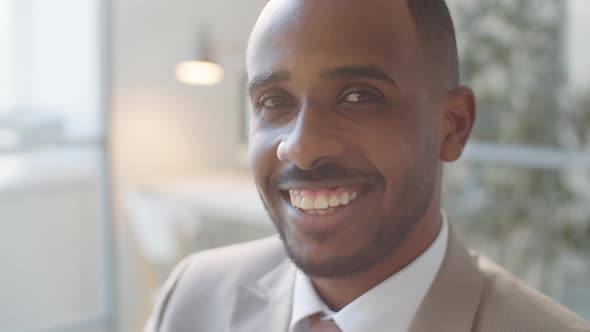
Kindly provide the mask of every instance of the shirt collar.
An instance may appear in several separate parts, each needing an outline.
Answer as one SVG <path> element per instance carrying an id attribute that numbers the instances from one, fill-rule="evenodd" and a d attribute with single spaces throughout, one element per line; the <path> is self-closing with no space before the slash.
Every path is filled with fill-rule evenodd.
<path id="1" fill-rule="evenodd" d="M 387 326 L 390 331 L 404 331 L 408 330 L 420 305 L 432 283 L 443 261 L 448 241 L 448 225 L 443 212 L 441 228 L 435 240 L 425 252 L 401 270 L 367 292 L 336 313 L 330 310 L 317 294 L 310 280 L 305 274 L 298 270 L 295 280 L 291 321 L 289 327 L 289 332 L 296 332 L 295 327 L 307 317 L 316 313 L 322 312 L 333 319 L 343 332 L 382 331 Z"/>
<path id="2" fill-rule="evenodd" d="M 293 303 L 292 310 L 291 321 L 289 327 L 289 332 L 295 332 L 295 326 L 301 321 L 314 314 L 321 312 L 329 315 L 334 314 L 324 302 L 318 296 L 309 278 L 304 273 L 297 269 L 295 280 Z"/>

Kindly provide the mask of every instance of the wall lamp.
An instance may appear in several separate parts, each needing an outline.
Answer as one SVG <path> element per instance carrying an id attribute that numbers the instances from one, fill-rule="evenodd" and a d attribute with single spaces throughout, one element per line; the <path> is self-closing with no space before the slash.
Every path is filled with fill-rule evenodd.
<path id="1" fill-rule="evenodd" d="M 183 83 L 191 85 L 215 85 L 221 82 L 224 74 L 223 69 L 219 64 L 214 61 L 211 55 L 211 47 L 208 34 L 206 29 L 202 28 L 199 31 L 197 44 L 196 55 L 192 60 L 183 61 L 177 64 L 175 71 L 177 80 Z"/>

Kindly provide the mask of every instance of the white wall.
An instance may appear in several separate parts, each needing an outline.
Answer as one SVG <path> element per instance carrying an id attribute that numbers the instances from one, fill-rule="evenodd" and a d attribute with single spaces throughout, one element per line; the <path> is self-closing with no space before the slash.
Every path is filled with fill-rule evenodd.
<path id="1" fill-rule="evenodd" d="M 17 49 L 15 7 L 13 1 L 0 1 L 0 74 L 0 92 L 0 117 L 2 112 L 10 111 L 14 109 L 17 103 L 18 98 L 17 87 L 19 84 L 15 79 L 17 75 L 18 54 Z"/>
<path id="2" fill-rule="evenodd" d="M 245 68 L 244 56 L 248 34 L 265 0 L 240 1 L 230 0 L 179 0 L 167 1 L 145 0 L 112 0 L 112 14 L 113 108 L 111 128 L 117 198 L 116 214 L 118 238 L 119 331 L 138 331 L 150 307 L 148 295 L 144 291 L 154 285 L 155 274 L 141 259 L 120 205 L 122 188 L 129 184 L 155 180 L 184 173 L 193 173 L 209 169 L 230 168 L 234 165 L 239 144 L 239 118 Z M 176 81 L 173 73 L 176 63 L 190 57 L 194 51 L 198 27 L 205 22 L 209 23 L 208 30 L 219 61 L 225 69 L 225 79 L 220 85 L 212 87 L 197 87 L 184 85 Z"/>
<path id="3" fill-rule="evenodd" d="M 161 2 L 155 1 L 122 0 L 113 2 L 113 37 L 114 111 L 113 134 L 115 142 L 115 153 L 121 174 L 137 179 L 170 173 L 226 166 L 234 161 L 234 153 L 238 139 L 241 84 L 245 74 L 244 53 L 248 34 L 260 8 L 261 0 L 249 1 L 195 1 L 181 0 Z M 220 85 L 212 87 L 198 87 L 185 85 L 176 81 L 173 74 L 174 68 L 179 61 L 189 58 L 196 47 L 197 27 L 204 22 L 208 22 L 212 41 L 217 57 L 225 69 L 225 79 Z"/>

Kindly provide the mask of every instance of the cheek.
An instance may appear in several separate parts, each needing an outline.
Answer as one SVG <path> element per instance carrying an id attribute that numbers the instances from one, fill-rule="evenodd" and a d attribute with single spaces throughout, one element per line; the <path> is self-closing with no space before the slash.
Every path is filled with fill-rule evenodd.
<path id="1" fill-rule="evenodd" d="M 400 140 L 390 146 L 392 152 L 383 154 L 380 161 L 379 167 L 385 179 L 386 182 L 383 205 L 387 206 L 391 206 L 392 202 L 402 202 L 415 196 L 417 190 L 421 190 L 418 184 L 427 184 L 433 181 L 434 171 L 438 164 L 437 146 L 438 138 L 434 133 L 420 136 L 418 139 L 410 140 Z"/>
<path id="2" fill-rule="evenodd" d="M 278 142 L 278 138 L 267 130 L 260 130 L 251 132 L 248 149 L 249 155 L 250 166 L 254 176 L 255 181 L 258 187 L 266 197 L 268 189 L 268 181 L 272 174 L 274 168 L 278 161 L 276 154 Z"/>
<path id="3" fill-rule="evenodd" d="M 374 138 L 367 142 L 364 148 L 371 163 L 385 179 L 385 184 L 383 196 L 383 204 L 387 206 L 399 196 L 406 178 L 418 167 L 421 161 L 423 152 L 426 146 L 426 142 L 420 130 L 416 130 L 416 126 L 410 126 L 410 123 L 401 122 L 391 123 L 380 131 L 372 130 Z"/>
<path id="4" fill-rule="evenodd" d="M 390 202 L 397 194 L 398 189 L 403 181 L 411 164 L 410 162 L 413 158 L 408 144 L 398 142 L 398 143 L 384 146 L 384 151 L 375 157 L 375 165 L 385 180 L 384 197 L 384 203 Z"/>
<path id="5" fill-rule="evenodd" d="M 420 130 L 413 119 L 399 115 L 396 116 L 390 115 L 388 117 L 372 124 L 364 130 L 363 148 L 374 165 L 382 172 L 384 176 L 393 172 L 409 162 L 414 156 L 415 150 L 420 148 Z"/>

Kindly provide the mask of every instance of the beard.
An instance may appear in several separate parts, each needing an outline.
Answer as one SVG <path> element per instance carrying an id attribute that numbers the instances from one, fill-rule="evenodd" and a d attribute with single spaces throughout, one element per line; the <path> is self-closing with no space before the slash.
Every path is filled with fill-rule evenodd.
<path id="1" fill-rule="evenodd" d="M 403 174 L 394 194 L 390 208 L 384 211 L 379 218 L 376 230 L 366 243 L 352 254 L 329 257 L 320 261 L 299 254 L 297 241 L 285 231 L 285 222 L 271 211 L 263 200 L 264 205 L 278 232 L 290 260 L 302 271 L 308 276 L 320 278 L 342 279 L 347 278 L 368 270 L 392 254 L 415 228 L 422 219 L 428 208 L 435 190 L 438 162 L 432 154 L 425 153 L 415 167 L 411 167 Z M 326 235 L 318 235 L 313 238 L 319 245 L 326 240 Z"/>

